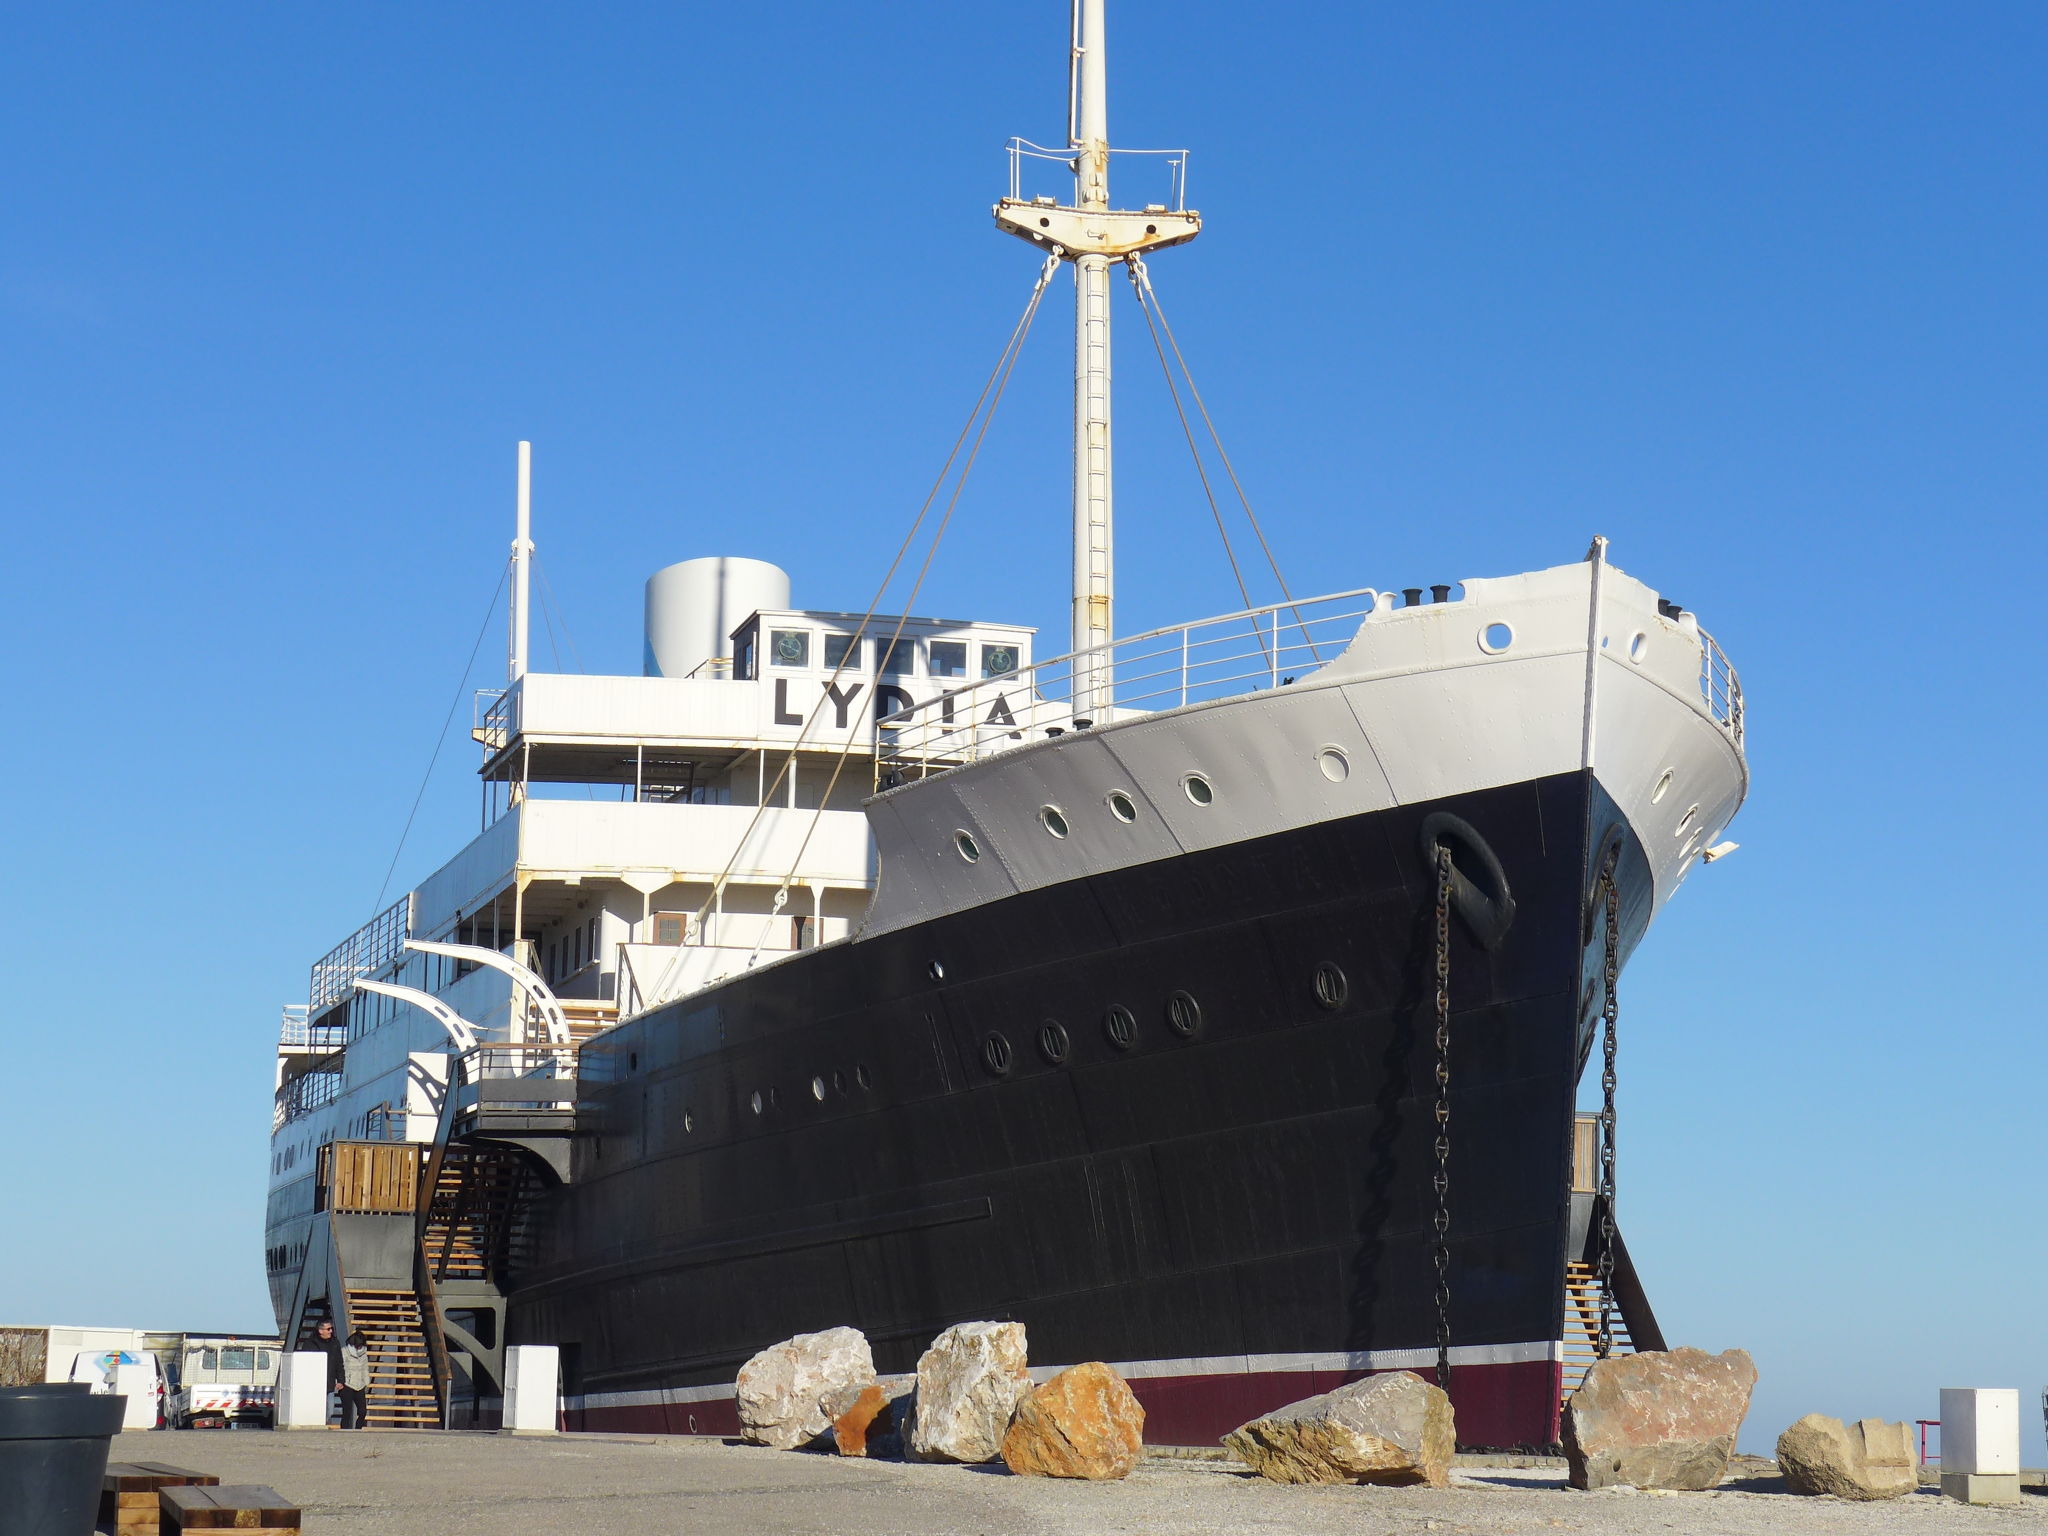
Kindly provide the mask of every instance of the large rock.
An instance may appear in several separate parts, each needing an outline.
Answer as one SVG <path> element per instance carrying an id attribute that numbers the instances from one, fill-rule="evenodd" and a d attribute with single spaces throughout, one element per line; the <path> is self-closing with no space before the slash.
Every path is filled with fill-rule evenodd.
<path id="1" fill-rule="evenodd" d="M 1676 1350 L 1619 1355 L 1595 1362 L 1565 1408 L 1563 1432 L 1570 1486 L 1587 1490 L 1619 1485 L 1676 1490 L 1701 1490 L 1714 1487 L 1725 1475 L 1757 1376 L 1751 1357 L 1739 1348 L 1715 1355 L 1684 1346 Z"/>
<path id="2" fill-rule="evenodd" d="M 1446 1393 L 1411 1372 L 1396 1372 L 1372 1376 L 1322 1395 L 1305 1399 L 1249 1422 L 1223 1438 L 1225 1447 L 1263 1476 L 1282 1483 L 1365 1483 L 1446 1487 L 1455 1445 L 1454 1413 Z"/>
<path id="3" fill-rule="evenodd" d="M 743 1441 L 785 1450 L 818 1443 L 832 1424 L 833 1416 L 825 1404 L 875 1382 L 875 1372 L 869 1343 L 858 1329 L 843 1327 L 795 1337 L 772 1346 L 751 1358 L 738 1373 L 735 1391 Z"/>
<path id="4" fill-rule="evenodd" d="M 1144 1411 L 1124 1379 L 1106 1363 L 1090 1362 L 1064 1370 L 1020 1400 L 1001 1444 L 1001 1458 L 1010 1471 L 1016 1474 L 1100 1480 L 1124 1478 L 1142 1458 Z"/>
<path id="5" fill-rule="evenodd" d="M 1917 1450 L 1908 1424 L 1864 1419 L 1851 1426 L 1826 1415 L 1810 1414 L 1791 1425 L 1778 1439 L 1776 1455 L 1781 1475 L 1792 1492 L 1815 1495 L 1830 1494 L 1847 1499 L 1865 1501 L 1898 1497 L 1916 1490 L 1919 1478 Z"/>
<path id="6" fill-rule="evenodd" d="M 831 1417 L 831 1444 L 842 1457 L 891 1457 L 901 1454 L 898 1409 L 912 1388 L 908 1382 L 893 1386 L 871 1381 L 859 1387 L 848 1387 L 826 1399 L 823 1405 Z"/>
<path id="7" fill-rule="evenodd" d="M 917 1370 L 914 1406 L 904 1444 L 905 1457 L 911 1461 L 981 1463 L 997 1457 L 1017 1403 L 1030 1389 L 1025 1328 L 1019 1323 L 975 1322 L 955 1325 L 939 1335 L 920 1359 Z"/>

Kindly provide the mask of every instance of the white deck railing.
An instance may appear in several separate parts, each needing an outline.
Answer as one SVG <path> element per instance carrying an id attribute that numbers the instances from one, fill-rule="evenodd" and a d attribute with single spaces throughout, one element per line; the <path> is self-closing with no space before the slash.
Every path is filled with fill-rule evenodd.
<path id="1" fill-rule="evenodd" d="M 1716 641 L 1703 629 L 1698 632 L 1702 647 L 1700 682 L 1701 691 L 1710 715 L 1727 729 L 1737 747 L 1742 748 L 1744 740 L 1744 707 L 1739 678 Z"/>
<path id="2" fill-rule="evenodd" d="M 1263 607 L 1150 632 L 965 685 L 881 719 L 877 783 L 883 788 L 976 760 L 1013 746 L 1126 717 L 1284 686 L 1335 658 L 1350 643 L 1360 623 L 1383 597 L 1368 588 Z M 1078 712 L 1074 700 L 1105 692 L 1115 703 L 1101 715 Z"/>

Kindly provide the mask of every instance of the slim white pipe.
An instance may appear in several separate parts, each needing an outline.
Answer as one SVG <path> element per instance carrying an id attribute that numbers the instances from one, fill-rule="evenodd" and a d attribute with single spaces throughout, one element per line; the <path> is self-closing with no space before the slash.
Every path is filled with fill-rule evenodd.
<path id="1" fill-rule="evenodd" d="M 513 572 L 511 606 L 508 676 L 511 682 L 518 682 L 527 672 L 530 559 L 533 547 L 530 535 L 531 488 L 531 444 L 525 440 L 518 443 L 516 535 L 512 545 Z"/>

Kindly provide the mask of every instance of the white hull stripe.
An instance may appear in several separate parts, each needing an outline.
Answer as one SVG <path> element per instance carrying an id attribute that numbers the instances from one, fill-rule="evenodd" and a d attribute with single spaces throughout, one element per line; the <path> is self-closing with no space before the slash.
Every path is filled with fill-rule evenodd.
<path id="1" fill-rule="evenodd" d="M 1127 1379 L 1171 1378 L 1290 1372 L 1340 1372 L 1432 1369 L 1437 1358 L 1432 1348 L 1396 1350 L 1246 1355 L 1187 1358 L 1113 1363 L 1116 1370 Z M 565 1407 L 574 1410 L 689 1404 L 730 1399 L 735 1391 L 731 1384 L 708 1385 L 644 1391 L 595 1393 L 565 1399 Z M 1527 1343 L 1454 1347 L 1450 1353 L 1453 1366 L 1503 1365 L 1563 1361 L 1563 1348 L 1559 1340 Z M 1031 1368 L 1033 1380 L 1043 1382 L 1067 1367 L 1043 1366 Z M 908 1377 L 883 1377 L 884 1382 L 904 1381 Z"/>

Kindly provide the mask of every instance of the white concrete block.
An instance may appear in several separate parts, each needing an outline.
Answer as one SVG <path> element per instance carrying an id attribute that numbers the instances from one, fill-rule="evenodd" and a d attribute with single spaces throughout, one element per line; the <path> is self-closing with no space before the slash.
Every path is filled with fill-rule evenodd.
<path id="1" fill-rule="evenodd" d="M 559 1347 L 548 1345 L 509 1346 L 505 1352 L 505 1385 L 502 1432 L 519 1436 L 557 1433 L 559 1401 Z"/>
<path id="2" fill-rule="evenodd" d="M 1943 1388 L 1940 1395 L 1940 1434 L 1941 1470 L 1944 1475 L 2017 1475 L 2020 1470 L 2019 1449 L 2019 1393 L 2017 1389 Z"/>
<path id="3" fill-rule="evenodd" d="M 275 1427 L 281 1430 L 314 1429 L 328 1427 L 328 1359 L 324 1352 L 305 1351 L 285 1354 L 281 1357 L 275 1399 Z"/>
<path id="4" fill-rule="evenodd" d="M 114 1391 L 126 1398 L 123 1422 L 123 1429 L 153 1429 L 157 1421 L 156 1374 L 152 1366 L 140 1364 L 131 1365 L 119 1364 L 115 1368 Z"/>

